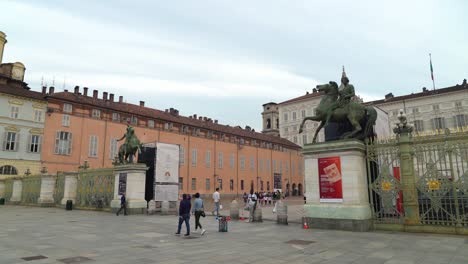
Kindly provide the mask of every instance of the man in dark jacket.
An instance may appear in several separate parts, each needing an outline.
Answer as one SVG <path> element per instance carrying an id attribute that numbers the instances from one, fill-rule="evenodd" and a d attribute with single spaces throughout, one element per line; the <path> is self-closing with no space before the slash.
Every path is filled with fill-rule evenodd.
<path id="1" fill-rule="evenodd" d="M 185 221 L 187 231 L 185 235 L 185 236 L 189 236 L 190 234 L 190 226 L 189 219 L 190 221 L 191 204 L 189 200 L 188 199 L 187 194 L 183 194 L 183 198 L 181 202 L 180 201 L 179 214 L 179 219 L 178 228 L 176 234 L 176 235 L 180 235 L 181 227 L 183 222 Z"/>
<path id="2" fill-rule="evenodd" d="M 126 206 L 126 199 L 125 194 L 124 192 L 121 196 L 121 208 L 117 211 L 116 215 L 118 216 L 122 209 L 124 210 L 124 215 L 127 215 Z"/>

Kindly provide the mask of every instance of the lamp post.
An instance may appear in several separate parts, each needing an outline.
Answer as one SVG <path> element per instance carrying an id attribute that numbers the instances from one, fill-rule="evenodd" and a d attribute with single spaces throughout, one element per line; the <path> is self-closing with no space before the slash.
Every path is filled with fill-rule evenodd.
<path id="1" fill-rule="evenodd" d="M 30 169 L 28 167 L 24 174 L 26 177 L 30 175 L 31 175 Z"/>

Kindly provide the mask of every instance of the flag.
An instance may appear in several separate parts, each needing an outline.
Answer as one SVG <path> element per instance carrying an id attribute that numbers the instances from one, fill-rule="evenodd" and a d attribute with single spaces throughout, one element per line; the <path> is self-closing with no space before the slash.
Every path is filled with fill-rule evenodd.
<path id="1" fill-rule="evenodd" d="M 430 56 L 430 68 L 431 74 L 431 78 L 434 82 L 433 68 L 432 64 L 431 55 Z"/>

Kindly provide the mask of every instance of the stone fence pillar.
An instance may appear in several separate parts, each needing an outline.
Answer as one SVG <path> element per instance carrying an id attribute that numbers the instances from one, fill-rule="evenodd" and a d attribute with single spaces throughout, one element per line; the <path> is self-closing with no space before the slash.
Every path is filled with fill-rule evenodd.
<path id="1" fill-rule="evenodd" d="M 65 173 L 64 192 L 63 198 L 61 201 L 61 205 L 66 205 L 67 200 L 72 200 L 74 206 L 76 200 L 77 194 L 77 190 L 78 174 L 76 173 L 67 173 L 66 175 Z"/>
<path id="2" fill-rule="evenodd" d="M 42 175 L 41 178 L 41 185 L 40 196 L 38 199 L 38 204 L 45 207 L 51 207 L 55 206 L 54 201 L 53 195 L 54 193 L 56 180 L 56 176 L 52 175 Z"/>
<path id="3" fill-rule="evenodd" d="M 400 157 L 401 182 L 401 186 L 403 193 L 404 217 L 405 224 L 410 225 L 420 225 L 418 194 L 416 187 L 416 178 L 414 170 L 413 143 L 411 135 L 413 128 L 411 125 L 407 124 L 407 118 L 401 109 L 400 111 L 399 119 L 400 121 L 394 129 L 394 133 L 397 134 Z"/>
<path id="4" fill-rule="evenodd" d="M 9 202 L 11 204 L 18 204 L 21 202 L 22 196 L 22 180 L 20 179 L 14 179 L 13 184 L 12 196 Z"/>

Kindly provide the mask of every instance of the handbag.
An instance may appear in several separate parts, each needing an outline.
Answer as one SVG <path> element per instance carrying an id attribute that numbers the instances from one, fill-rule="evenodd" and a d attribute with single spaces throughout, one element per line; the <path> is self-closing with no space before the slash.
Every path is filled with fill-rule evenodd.
<path id="1" fill-rule="evenodd" d="M 205 217 L 206 217 L 206 215 L 204 211 L 204 204 L 202 200 L 202 207 L 203 211 L 201 211 L 200 216 Z"/>

